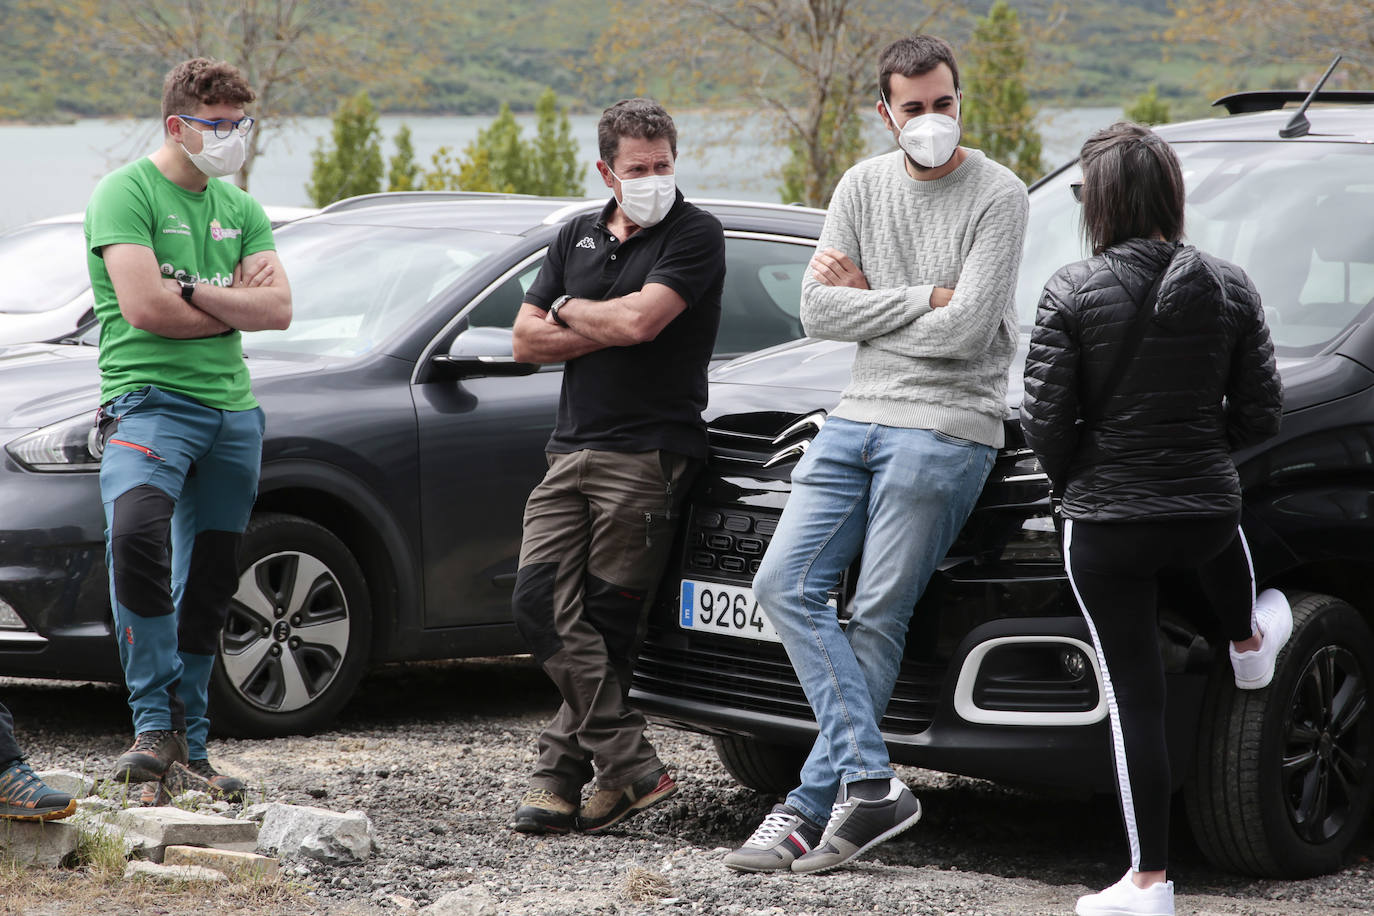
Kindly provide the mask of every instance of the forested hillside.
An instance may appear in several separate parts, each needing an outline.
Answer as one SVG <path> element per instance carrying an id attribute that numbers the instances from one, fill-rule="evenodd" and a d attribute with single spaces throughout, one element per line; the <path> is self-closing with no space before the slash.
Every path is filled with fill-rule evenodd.
<path id="1" fill-rule="evenodd" d="M 504 100 L 517 110 L 530 110 L 541 88 L 551 85 L 573 107 L 591 106 L 636 87 L 602 79 L 595 55 L 613 6 L 602 0 L 366 0 L 318 0 L 312 5 L 323 11 L 316 37 L 351 42 L 366 34 L 385 42 L 391 60 L 365 75 L 340 78 L 335 95 L 301 99 L 299 115 L 332 112 L 339 98 L 365 84 L 379 110 L 463 114 L 494 113 Z M 1163 32 L 1173 19 L 1168 0 L 1012 0 L 1028 27 L 1040 26 L 1059 9 L 1064 18 L 1035 49 L 1038 70 L 1030 92 L 1039 105 L 1123 104 L 1154 84 L 1179 109 L 1197 109 L 1204 95 L 1196 76 L 1206 57 L 1197 47 L 1164 48 Z M 53 5 L 49 0 L 0 0 L 0 119 L 59 120 L 91 116 L 146 115 L 155 112 L 157 77 L 180 55 L 170 48 L 167 60 L 130 61 L 82 28 L 81 3 Z M 941 31 L 957 44 L 969 33 L 972 15 L 984 13 L 991 0 L 955 4 L 964 14 L 941 19 Z M 178 8 L 184 4 L 170 0 L 128 0 L 103 7 Z M 382 17 L 362 26 L 365 15 Z M 901 23 L 894 22 L 893 35 L 901 34 Z"/>

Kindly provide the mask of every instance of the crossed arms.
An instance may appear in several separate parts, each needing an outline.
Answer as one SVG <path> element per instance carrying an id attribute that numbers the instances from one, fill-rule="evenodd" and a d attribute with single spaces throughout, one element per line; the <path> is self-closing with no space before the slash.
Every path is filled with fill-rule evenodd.
<path id="1" fill-rule="evenodd" d="M 921 284 L 871 290 L 861 267 L 850 255 L 860 249 L 858 233 L 838 190 L 818 250 L 803 281 L 801 317 L 807 335 L 830 340 L 861 341 L 880 350 L 911 357 L 970 359 L 985 351 L 1003 320 L 1007 303 L 1015 287 L 1027 215 L 1025 192 L 1005 194 L 993 201 L 976 219 L 974 239 L 961 267 L 956 289 Z"/>
<path id="2" fill-rule="evenodd" d="M 609 300 L 572 299 L 560 307 L 560 315 L 570 327 L 564 327 L 555 322 L 551 313 L 527 301 L 523 303 L 513 326 L 513 354 L 516 361 L 543 364 L 563 362 L 607 347 L 630 346 L 654 340 L 663 329 L 687 307 L 685 299 L 667 284 L 649 282 L 639 291 Z"/>
<path id="3" fill-rule="evenodd" d="M 139 244 L 119 243 L 105 246 L 100 250 L 123 316 L 131 326 L 166 338 L 187 339 L 213 336 L 234 329 L 245 331 L 287 328 L 291 319 L 291 295 L 288 281 L 275 251 L 265 251 L 246 256 L 235 268 L 231 287 L 198 284 L 194 292 L 194 305 L 183 300 L 178 280 L 162 277 L 153 249 Z"/>

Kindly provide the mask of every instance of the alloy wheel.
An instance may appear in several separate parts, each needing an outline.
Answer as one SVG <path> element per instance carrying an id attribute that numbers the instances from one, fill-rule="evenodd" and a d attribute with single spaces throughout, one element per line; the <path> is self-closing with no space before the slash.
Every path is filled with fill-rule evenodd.
<path id="1" fill-rule="evenodd" d="M 285 551 L 263 556 L 241 574 L 221 640 L 221 661 L 232 688 L 255 707 L 278 713 L 292 712 L 306 707 L 333 682 L 347 653 L 351 630 L 348 602 L 336 574 L 316 557 L 299 551 Z"/>
<path id="2" fill-rule="evenodd" d="M 1288 815 L 1298 836 L 1314 845 L 1330 840 L 1346 824 L 1351 807 L 1361 795 L 1368 776 L 1366 757 L 1370 735 L 1369 685 L 1354 654 L 1338 645 L 1325 645 L 1313 655 L 1295 685 L 1285 726 L 1285 749 L 1281 767 L 1281 782 Z"/>

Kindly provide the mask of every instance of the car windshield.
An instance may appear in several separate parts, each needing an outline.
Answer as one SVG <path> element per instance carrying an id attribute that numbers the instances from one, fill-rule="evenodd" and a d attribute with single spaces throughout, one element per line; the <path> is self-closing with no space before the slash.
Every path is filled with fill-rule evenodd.
<path id="1" fill-rule="evenodd" d="M 22 227 L 0 237 L 0 314 L 30 314 L 46 312 L 65 305 L 90 288 L 82 225 L 78 222 L 41 224 Z"/>
<path id="2" fill-rule="evenodd" d="M 508 236 L 466 230 L 343 224 L 323 221 L 297 223 L 277 234 L 277 249 L 292 290 L 292 322 L 288 329 L 244 333 L 244 350 L 351 356 L 365 355 L 412 320 L 434 297 L 488 256 L 512 245 Z"/>
<path id="3" fill-rule="evenodd" d="M 1185 241 L 1244 268 L 1259 290 L 1275 345 L 1282 355 L 1299 356 L 1319 353 L 1374 307 L 1374 159 L 1374 145 L 1320 142 L 1189 142 L 1175 144 L 1186 183 Z M 1088 256 L 1079 225 L 1080 209 L 1068 187 L 1081 176 L 1075 165 L 1038 186 L 1032 198 L 1025 253 L 1018 281 L 1017 304 L 1021 324 L 1030 328 L 1043 284 L 1062 266 Z"/>

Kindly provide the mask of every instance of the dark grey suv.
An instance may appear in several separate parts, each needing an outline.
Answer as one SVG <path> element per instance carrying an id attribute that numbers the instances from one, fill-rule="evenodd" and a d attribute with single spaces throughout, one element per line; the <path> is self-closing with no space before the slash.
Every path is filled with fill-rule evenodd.
<path id="1" fill-rule="evenodd" d="M 277 244 L 295 294 L 291 328 L 243 335 L 245 353 L 267 421 L 260 492 L 242 547 L 242 573 L 212 678 L 211 713 L 217 733 L 270 735 L 327 727 L 369 664 L 392 661 L 523 652 L 509 609 L 525 498 L 545 469 L 543 450 L 556 414 L 562 369 L 513 363 L 509 327 L 562 222 L 603 202 L 459 194 L 356 198 L 280 230 Z M 94 332 L 65 344 L 32 344 L 0 351 L 0 675 L 117 680 L 121 678 L 111 627 L 93 423 L 99 393 Z M 726 227 L 727 274 L 716 355 L 723 359 L 798 337 L 800 280 L 822 221 L 820 211 L 766 204 L 701 201 Z"/>

